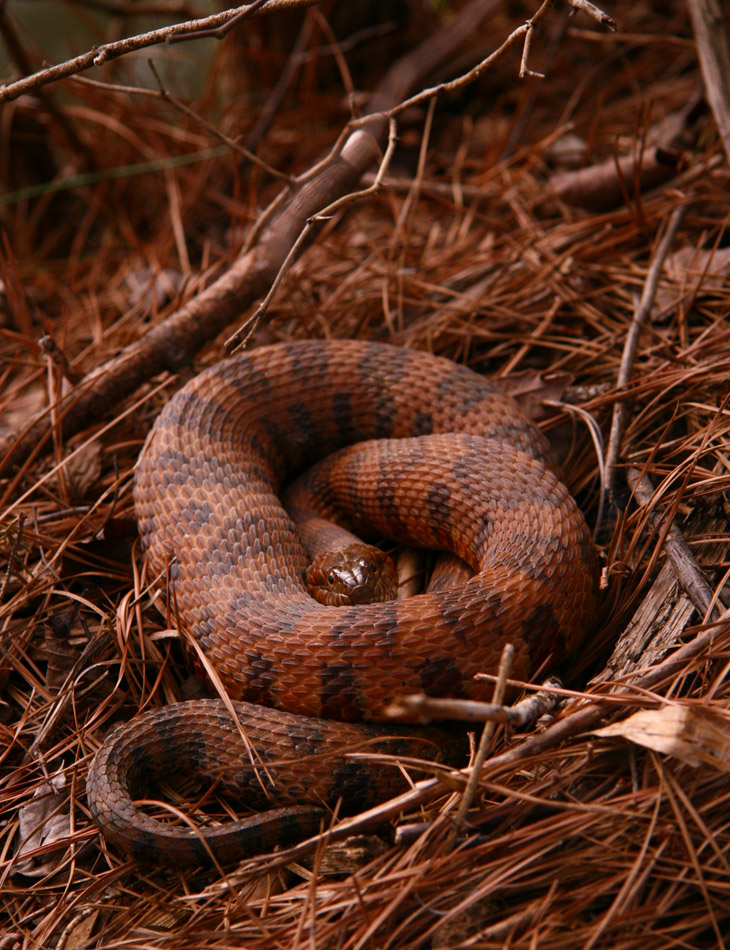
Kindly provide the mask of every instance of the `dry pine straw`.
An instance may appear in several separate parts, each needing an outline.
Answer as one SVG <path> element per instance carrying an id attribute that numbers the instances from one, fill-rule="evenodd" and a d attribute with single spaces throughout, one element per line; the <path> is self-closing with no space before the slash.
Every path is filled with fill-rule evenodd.
<path id="1" fill-rule="evenodd" d="M 425 822 L 421 835 L 399 847 L 368 842 L 355 874 L 332 874 L 322 848 L 308 863 L 273 869 L 254 861 L 234 874 L 181 875 L 138 867 L 104 851 L 84 806 L 85 767 L 110 723 L 146 705 L 182 699 L 186 672 L 177 644 L 152 606 L 135 557 L 130 485 L 133 462 L 154 416 L 179 380 L 157 380 L 122 406 L 114 426 L 101 421 L 46 459 L 32 460 L 19 478 L 0 483 L 3 496 L 1 630 L 8 667 L 4 692 L 0 926 L 7 946 L 231 947 L 642 947 L 717 947 L 730 925 L 729 786 L 725 772 L 610 739 L 583 735 L 486 778 L 472 807 L 469 834 L 452 837 L 447 793 L 410 819 Z M 681 201 L 688 207 L 675 247 L 710 247 L 723 236 L 729 176 L 716 168 L 600 217 L 560 208 L 547 199 L 540 146 L 532 145 L 500 165 L 486 146 L 498 125 L 492 116 L 474 123 L 454 117 L 435 122 L 426 179 L 449 184 L 456 164 L 460 183 L 483 188 L 479 201 L 423 191 L 417 199 L 393 187 L 331 226 L 293 270 L 256 342 L 297 337 L 380 337 L 449 355 L 486 372 L 565 371 L 575 379 L 570 397 L 608 431 L 623 343 L 662 224 Z M 10 215 L 17 242 L 3 254 L 3 280 L 13 315 L 2 338 L 0 424 L 16 432 L 61 381 L 62 364 L 46 360 L 37 349 L 38 313 L 79 372 L 136 336 L 142 320 L 159 318 L 148 293 L 132 302 L 144 266 L 172 268 L 167 277 L 179 285 L 181 248 L 169 226 L 155 230 L 155 221 L 171 214 L 195 249 L 189 286 L 210 268 L 225 267 L 236 232 L 228 225 L 252 218 L 258 181 L 222 187 L 228 165 L 211 163 L 179 171 L 174 179 L 99 185 L 83 211 L 73 196 L 64 198 L 78 215 L 72 236 L 57 205 L 42 200 Z M 671 513 L 715 588 L 721 589 L 728 566 L 727 496 L 730 359 L 727 280 L 697 282 L 706 261 L 661 280 L 665 310 L 643 332 L 628 391 L 630 411 L 620 461 L 646 471 L 658 488 L 658 525 L 631 504 L 620 476 L 619 513 L 607 511 L 599 534 L 607 583 L 601 626 L 570 684 L 586 686 L 649 591 L 663 558 L 660 541 Z M 633 141 L 648 110 L 636 88 L 655 81 L 651 123 L 684 104 L 697 76 L 658 68 L 659 51 L 648 43 L 632 62 L 632 82 L 619 68 L 606 79 L 600 129 L 589 107 L 570 116 L 600 156 L 620 137 Z M 728 634 L 720 626 L 713 647 L 656 687 L 656 695 L 635 694 L 636 704 L 653 707 L 658 694 L 709 707 L 727 719 Z M 18 817 L 37 791 L 47 792 L 46 775 L 66 784 L 57 803 L 61 838 L 36 852 L 37 877 L 17 873 Z M 582 420 L 566 410 L 551 421 L 557 445 L 572 452 L 565 472 L 592 524 L 598 513 L 597 462 Z M 147 105 L 114 106 L 137 111 L 135 128 L 165 154 L 184 137 L 208 146 L 207 137 Z M 287 161 L 286 129 L 312 127 L 311 157 L 326 144 L 328 132 L 301 104 L 275 126 L 268 144 L 280 166 Z M 543 102 L 531 113 L 528 142 L 539 143 L 555 129 L 555 103 Z M 717 146 L 710 135 L 693 158 L 708 167 Z M 404 150 L 419 148 L 421 125 L 403 131 Z M 40 232 L 41 204 L 59 224 Z M 103 109 L 94 91 L 85 90 L 87 107 Z M 524 740 L 497 734 L 495 749 Z M 200 365 L 219 358 L 217 344 L 204 353 Z M 61 470 L 52 466 L 79 449 Z"/>

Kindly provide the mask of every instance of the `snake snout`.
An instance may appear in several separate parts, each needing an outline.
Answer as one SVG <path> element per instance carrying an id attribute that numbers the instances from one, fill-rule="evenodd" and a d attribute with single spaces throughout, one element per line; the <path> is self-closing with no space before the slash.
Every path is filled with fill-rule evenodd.
<path id="1" fill-rule="evenodd" d="M 361 542 L 357 542 L 334 552 L 326 551 L 312 561 L 307 572 L 306 581 L 310 594 L 321 603 L 329 605 L 360 605 L 396 599 L 398 581 L 396 569 L 390 557 L 382 551 Z"/>
<path id="2" fill-rule="evenodd" d="M 348 594 L 348 598 L 353 605 L 360 605 L 374 602 L 374 593 L 371 585 L 367 584 L 360 584 L 350 587 Z"/>

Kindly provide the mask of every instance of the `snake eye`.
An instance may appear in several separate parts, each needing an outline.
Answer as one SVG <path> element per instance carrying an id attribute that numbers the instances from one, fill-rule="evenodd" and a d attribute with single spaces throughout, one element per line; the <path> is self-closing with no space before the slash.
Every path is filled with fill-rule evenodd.
<path id="1" fill-rule="evenodd" d="M 374 561 L 370 561 L 369 565 L 368 563 L 368 568 L 371 573 L 375 573 L 376 571 L 376 565 Z"/>
<path id="2" fill-rule="evenodd" d="M 335 580 L 334 574 L 333 573 L 329 573 L 328 578 L 328 582 L 330 586 L 334 586 Z"/>

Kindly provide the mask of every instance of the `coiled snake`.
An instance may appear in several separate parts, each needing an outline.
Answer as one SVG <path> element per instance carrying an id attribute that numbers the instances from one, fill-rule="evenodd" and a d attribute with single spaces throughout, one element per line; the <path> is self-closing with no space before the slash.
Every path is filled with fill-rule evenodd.
<path id="1" fill-rule="evenodd" d="M 235 701 L 236 722 L 221 700 L 183 703 L 152 710 L 113 731 L 95 757 L 86 786 L 93 816 L 108 839 L 136 857 L 162 862 L 205 861 L 209 847 L 221 861 L 316 831 L 325 811 L 302 802 L 361 805 L 398 787 L 400 771 L 392 765 L 368 766 L 341 756 L 395 730 L 358 723 L 383 720 L 385 706 L 399 694 L 425 690 L 428 694 L 486 698 L 488 686 L 472 677 L 479 671 L 494 671 L 504 643 L 515 645 L 514 676 L 523 677 L 574 652 L 591 625 L 596 605 L 596 559 L 587 527 L 571 496 L 543 461 L 548 445 L 513 401 L 488 380 L 447 360 L 387 345 L 347 341 L 308 341 L 263 347 L 204 371 L 176 394 L 159 416 L 141 454 L 135 478 L 135 506 L 150 576 L 166 579 L 171 612 L 184 636 L 195 639 Z M 335 455 L 315 477 L 328 493 L 323 506 L 358 532 L 453 552 L 478 572 L 462 585 L 398 601 L 327 607 L 312 600 L 303 580 L 308 562 L 296 530 L 278 497 L 286 483 L 321 457 L 364 440 L 379 440 Z M 183 767 L 212 779 L 219 788 L 256 805 L 282 805 L 277 811 L 209 828 L 174 827 L 148 815 L 131 802 L 149 779 Z M 410 739 L 399 738 L 384 747 L 395 755 L 414 754 Z"/>

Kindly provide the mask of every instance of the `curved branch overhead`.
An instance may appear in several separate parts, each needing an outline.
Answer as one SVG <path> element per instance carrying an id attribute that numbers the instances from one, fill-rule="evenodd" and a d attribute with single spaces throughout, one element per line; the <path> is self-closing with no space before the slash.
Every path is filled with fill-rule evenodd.
<path id="1" fill-rule="evenodd" d="M 197 352 L 255 302 L 271 285 L 310 218 L 355 188 L 362 174 L 378 161 L 390 111 L 402 107 L 403 100 L 429 75 L 466 45 L 487 15 L 499 5 L 499 0 L 472 0 L 457 16 L 393 65 L 371 96 L 368 111 L 372 118 L 358 121 L 356 129 L 346 134 L 339 150 L 315 167 L 315 172 L 302 175 L 261 230 L 254 246 L 243 252 L 226 273 L 110 360 L 88 374 L 54 409 L 65 439 L 79 431 L 95 419 L 104 418 L 141 385 L 162 371 L 176 372 L 190 364 Z M 47 441 L 52 426 L 46 412 L 19 437 L 0 446 L 0 473 L 12 470 Z M 521 25 L 488 60 L 491 64 L 524 37 L 526 27 Z M 422 93 L 417 100 L 475 78 L 485 66 L 482 62 L 463 78 Z M 538 23 L 553 5 L 545 2 L 532 20 Z M 313 238 L 317 228 L 312 228 L 308 239 Z"/>

